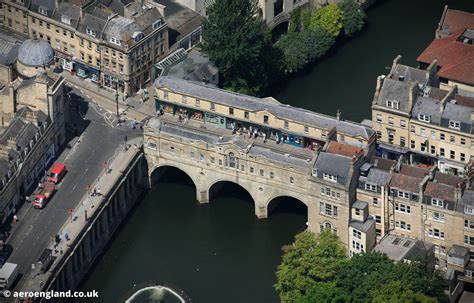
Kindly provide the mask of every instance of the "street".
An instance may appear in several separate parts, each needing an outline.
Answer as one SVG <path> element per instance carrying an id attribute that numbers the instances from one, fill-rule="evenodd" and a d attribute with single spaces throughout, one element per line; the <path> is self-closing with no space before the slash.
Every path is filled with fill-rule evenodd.
<path id="1" fill-rule="evenodd" d="M 118 128 L 113 114 L 102 109 L 97 105 L 86 101 L 79 91 L 73 89 L 70 93 L 71 97 L 70 108 L 73 114 L 79 114 L 74 124 L 78 130 L 79 137 L 71 141 L 71 148 L 64 150 L 55 162 L 65 162 L 67 173 L 59 185 L 56 193 L 43 210 L 34 209 L 30 204 L 25 203 L 17 214 L 19 220 L 13 228 L 13 232 L 8 242 L 14 249 L 8 262 L 18 263 L 20 273 L 26 276 L 31 269 L 31 265 L 36 262 L 41 253 L 51 241 L 51 236 L 60 232 L 60 228 L 68 218 L 68 209 L 74 209 L 85 194 L 89 185 L 93 184 L 98 176 L 106 167 L 105 163 L 111 159 L 119 148 L 124 145 L 125 135 L 130 139 L 141 136 L 140 128 L 132 129 L 127 125 Z M 23 278 L 14 289 L 21 289 Z"/>

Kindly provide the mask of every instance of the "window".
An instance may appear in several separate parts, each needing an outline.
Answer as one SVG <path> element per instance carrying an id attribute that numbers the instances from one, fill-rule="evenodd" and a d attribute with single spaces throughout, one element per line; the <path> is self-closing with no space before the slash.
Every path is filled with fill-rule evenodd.
<path id="1" fill-rule="evenodd" d="M 391 100 L 387 100 L 386 102 L 386 106 L 391 108 L 398 109 L 399 109 L 399 102 L 397 101 Z"/>
<path id="2" fill-rule="evenodd" d="M 457 130 L 460 130 L 460 122 L 451 120 L 449 122 L 449 127 Z"/>
<path id="3" fill-rule="evenodd" d="M 465 154 L 464 153 L 460 153 L 460 161 L 463 161 L 464 163 L 465 159 Z"/>
<path id="4" fill-rule="evenodd" d="M 433 130 L 431 130 L 430 133 L 432 139 L 436 139 L 436 132 Z"/>
<path id="5" fill-rule="evenodd" d="M 360 216 L 360 209 L 355 209 L 355 215 Z"/>
<path id="6" fill-rule="evenodd" d="M 474 208 L 470 206 L 467 206 L 467 204 L 464 208 L 464 213 L 466 214 L 473 215 L 474 213 Z"/>
<path id="7" fill-rule="evenodd" d="M 254 168 L 252 167 L 250 167 L 250 173 L 254 173 Z"/>
<path id="8" fill-rule="evenodd" d="M 46 28 L 49 30 L 51 26 L 50 23 L 46 23 Z"/>
<path id="9" fill-rule="evenodd" d="M 361 239 L 361 232 L 359 230 L 353 229 L 353 237 L 358 238 L 356 239 Z"/>
<path id="10" fill-rule="evenodd" d="M 195 156 L 194 152 L 190 152 L 190 157 L 194 159 Z"/>
<path id="11" fill-rule="evenodd" d="M 320 202 L 320 214 L 326 215 L 329 216 L 337 217 L 337 206 L 334 206 L 328 203 Z"/>
<path id="12" fill-rule="evenodd" d="M 114 37 L 112 37 L 108 40 L 112 43 L 120 46 L 121 45 L 121 41 L 118 39 Z"/>
<path id="13" fill-rule="evenodd" d="M 415 126 L 410 126 L 410 132 L 412 133 L 416 133 L 416 129 Z"/>
<path id="14" fill-rule="evenodd" d="M 400 127 L 405 128 L 406 126 L 406 121 L 404 120 L 400 120 Z"/>
<path id="15" fill-rule="evenodd" d="M 249 119 L 249 112 L 245 111 L 244 113 L 244 117 L 245 119 Z"/>
<path id="16" fill-rule="evenodd" d="M 168 99 L 168 91 L 164 91 L 163 93 L 163 97 L 164 99 Z"/>
<path id="17" fill-rule="evenodd" d="M 162 25 L 162 21 L 160 20 L 158 20 L 154 22 L 153 23 L 152 25 L 153 29 L 157 29 L 158 28 Z"/>
<path id="18" fill-rule="evenodd" d="M 420 148 L 422 152 L 426 152 L 427 150 L 427 145 L 426 140 L 424 143 L 423 141 L 420 145 Z"/>
<path id="19" fill-rule="evenodd" d="M 353 240 L 352 243 L 352 248 L 357 251 L 363 251 L 364 249 L 364 248 L 363 244 L 361 244 Z"/>
<path id="20" fill-rule="evenodd" d="M 400 139 L 400 145 L 401 147 L 405 147 L 406 145 L 406 141 L 405 137 L 401 136 Z"/>
<path id="21" fill-rule="evenodd" d="M 410 142 L 410 147 L 413 149 L 415 149 L 416 145 L 415 146 L 415 142 L 416 141 L 412 140 Z"/>
<path id="22" fill-rule="evenodd" d="M 433 144 L 432 146 L 431 144 L 430 149 L 431 154 L 436 154 L 436 148 Z"/>
<path id="23" fill-rule="evenodd" d="M 411 231 L 411 224 L 407 223 L 404 221 L 400 221 L 398 225 L 399 229 L 409 231 Z M 397 221 L 396 223 L 398 223 Z M 396 225 L 397 227 L 397 224 Z"/>
<path id="24" fill-rule="evenodd" d="M 222 165 L 222 159 L 219 159 L 219 165 Z"/>
<path id="25" fill-rule="evenodd" d="M 432 218 L 434 221 L 443 222 L 445 221 L 445 217 L 444 213 L 434 212 L 432 214 Z"/>
<path id="26" fill-rule="evenodd" d="M 43 15 L 47 16 L 47 10 L 45 8 L 41 7 L 39 7 L 38 10 L 39 13 Z"/>
<path id="27" fill-rule="evenodd" d="M 67 37 L 68 33 L 66 30 L 63 30 L 63 36 Z"/>
<path id="28" fill-rule="evenodd" d="M 92 66 L 92 56 L 90 55 L 88 55 L 88 64 L 91 64 Z"/>
<path id="29" fill-rule="evenodd" d="M 230 107 L 229 108 L 229 115 L 233 116 L 234 114 L 234 109 Z"/>
<path id="30" fill-rule="evenodd" d="M 215 109 L 215 103 L 211 102 L 210 105 L 210 109 L 214 111 Z"/>
<path id="31" fill-rule="evenodd" d="M 289 181 L 292 185 L 294 183 L 294 179 L 295 178 L 291 177 L 290 176 Z"/>
<path id="32" fill-rule="evenodd" d="M 289 122 L 288 121 L 284 121 L 284 128 L 288 129 L 289 127 Z"/>
<path id="33" fill-rule="evenodd" d="M 395 206 L 395 210 L 399 212 L 410 214 L 411 213 L 411 209 L 410 205 L 408 205 L 396 203 Z"/>
<path id="34" fill-rule="evenodd" d="M 376 215 L 375 218 L 376 223 L 381 224 L 381 216 Z"/>
<path id="35" fill-rule="evenodd" d="M 215 163 L 215 157 L 210 157 L 210 161 L 211 163 Z"/>
<path id="36" fill-rule="evenodd" d="M 273 179 L 274 177 L 274 172 L 270 172 L 270 178 Z"/>
<path id="37" fill-rule="evenodd" d="M 308 126 L 304 126 L 304 132 L 307 133 L 309 132 L 309 127 Z"/>
<path id="38" fill-rule="evenodd" d="M 464 243 L 470 245 L 474 245 L 474 237 L 469 236 L 465 235 L 464 238 Z"/>
<path id="39" fill-rule="evenodd" d="M 393 125 L 394 123 L 394 118 L 393 117 L 389 117 L 388 120 L 388 124 Z"/>
<path id="40" fill-rule="evenodd" d="M 266 124 L 270 123 L 269 122 L 269 117 L 266 115 L 264 115 L 263 119 L 263 123 Z"/>
<path id="41" fill-rule="evenodd" d="M 195 105 L 196 107 L 200 107 L 200 100 L 198 99 L 195 100 Z"/>
<path id="42" fill-rule="evenodd" d="M 461 145 L 466 145 L 466 141 L 465 138 L 461 138 L 460 141 Z"/>
<path id="43" fill-rule="evenodd" d="M 228 166 L 232 168 L 238 168 L 238 161 L 233 152 L 230 152 L 228 155 L 227 160 Z"/>
<path id="44" fill-rule="evenodd" d="M 323 173 L 323 179 L 326 180 L 333 182 L 337 182 L 337 176 L 332 175 L 327 173 Z"/>
<path id="45" fill-rule="evenodd" d="M 172 146 L 170 146 L 170 150 L 173 154 L 175 152 L 175 148 Z"/>
<path id="46" fill-rule="evenodd" d="M 444 201 L 440 199 L 432 198 L 431 200 L 431 204 L 434 206 L 440 207 L 444 207 Z"/>
<path id="47" fill-rule="evenodd" d="M 62 22 L 69 25 L 71 24 L 71 20 L 68 16 L 62 15 L 61 18 L 61 22 Z"/>
<path id="48" fill-rule="evenodd" d="M 398 193 L 398 197 L 401 198 L 408 199 L 410 198 L 410 194 L 408 192 L 400 191 L 399 189 Z"/>
<path id="49" fill-rule="evenodd" d="M 241 171 L 245 171 L 245 166 L 243 165 L 241 165 Z"/>
<path id="50" fill-rule="evenodd" d="M 467 220 L 464 220 L 464 226 L 465 228 L 474 229 L 474 221 L 469 220 L 465 219 Z"/>
<path id="51" fill-rule="evenodd" d="M 444 133 L 440 133 L 440 140 L 445 140 L 445 134 Z"/>
<path id="52" fill-rule="evenodd" d="M 421 136 L 426 137 L 426 133 L 424 128 L 420 128 L 420 134 Z"/>
<path id="53" fill-rule="evenodd" d="M 445 149 L 444 148 L 440 148 L 440 156 L 444 157 L 445 155 Z"/>
<path id="54" fill-rule="evenodd" d="M 183 95 L 182 96 L 182 102 L 183 104 L 187 104 L 187 97 Z"/>
<path id="55" fill-rule="evenodd" d="M 377 190 L 377 185 L 367 183 L 366 182 L 365 187 L 366 190 L 376 192 Z"/>
<path id="56" fill-rule="evenodd" d="M 450 151 L 450 159 L 455 159 L 455 151 L 451 150 Z"/>
<path id="57" fill-rule="evenodd" d="M 419 121 L 430 122 L 430 116 L 428 115 L 423 114 L 419 114 L 418 117 L 418 119 Z"/>
<path id="58" fill-rule="evenodd" d="M 262 169 L 260 169 L 260 176 L 264 176 L 264 170 Z"/>
<path id="59" fill-rule="evenodd" d="M 450 136 L 450 143 L 455 143 L 455 136 Z"/>
<path id="60" fill-rule="evenodd" d="M 373 203 L 374 205 L 378 205 L 379 203 L 378 198 L 374 197 L 373 199 Z"/>
<path id="61" fill-rule="evenodd" d="M 382 121 L 382 115 L 381 114 L 377 114 L 376 117 L 376 121 L 381 123 Z"/>
<path id="62" fill-rule="evenodd" d="M 96 37 L 96 31 L 89 28 L 86 28 L 86 33 L 91 36 Z"/>

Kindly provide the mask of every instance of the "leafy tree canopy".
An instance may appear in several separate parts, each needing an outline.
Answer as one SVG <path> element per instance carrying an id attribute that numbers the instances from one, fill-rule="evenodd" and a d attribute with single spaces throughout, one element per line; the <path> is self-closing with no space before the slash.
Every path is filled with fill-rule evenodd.
<path id="1" fill-rule="evenodd" d="M 338 5 L 343 14 L 343 25 L 346 36 L 351 37 L 357 32 L 361 30 L 364 24 L 365 14 L 362 10 L 357 2 L 353 0 L 344 0 Z"/>
<path id="2" fill-rule="evenodd" d="M 263 22 L 257 0 L 216 0 L 208 9 L 208 17 L 203 23 L 202 49 L 216 65 L 219 69 L 222 86 L 233 90 L 253 94 L 257 94 L 263 91 L 269 82 L 267 68 L 265 64 L 269 62 L 265 57 L 271 43 L 262 30 Z"/>
<path id="3" fill-rule="evenodd" d="M 279 294 L 282 302 L 296 302 L 301 300 L 305 294 L 306 290 L 311 289 L 320 282 L 325 282 L 333 279 L 339 266 L 346 261 L 346 251 L 335 234 L 330 231 L 326 231 L 317 235 L 310 232 L 304 232 L 296 236 L 294 244 L 283 247 L 283 253 L 282 264 L 278 267 L 277 276 L 277 281 L 275 288 Z"/>
<path id="4" fill-rule="evenodd" d="M 340 33 L 343 26 L 343 14 L 341 10 L 338 5 L 334 4 L 330 4 L 314 11 L 311 17 L 310 29 L 314 29 L 321 28 L 325 30 L 335 37 L 339 36 Z"/>

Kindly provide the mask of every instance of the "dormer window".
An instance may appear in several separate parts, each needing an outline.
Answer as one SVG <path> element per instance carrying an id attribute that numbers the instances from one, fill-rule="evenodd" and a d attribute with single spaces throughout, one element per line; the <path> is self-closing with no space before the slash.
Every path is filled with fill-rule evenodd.
<path id="1" fill-rule="evenodd" d="M 418 120 L 421 121 L 428 122 L 428 124 L 431 120 L 429 115 L 421 114 L 418 115 Z"/>
<path id="2" fill-rule="evenodd" d="M 326 180 L 333 182 L 337 182 L 337 176 L 332 175 L 327 173 L 323 173 L 323 179 Z"/>
<path id="3" fill-rule="evenodd" d="M 432 198 L 431 200 L 431 204 L 434 206 L 440 207 L 444 207 L 444 201 L 440 199 Z"/>
<path id="4" fill-rule="evenodd" d="M 65 23 L 66 24 L 71 25 L 71 18 L 67 16 L 63 15 L 61 17 L 61 22 Z"/>
<path id="5" fill-rule="evenodd" d="M 461 122 L 457 121 L 450 120 L 449 123 L 449 128 L 454 128 L 452 129 L 460 130 L 460 123 Z"/>
<path id="6" fill-rule="evenodd" d="M 134 42 L 138 42 L 142 39 L 144 38 L 144 34 L 141 32 L 134 32 L 132 36 L 132 37 L 134 40 Z"/>
<path id="7" fill-rule="evenodd" d="M 399 102 L 397 101 L 391 100 L 387 100 L 386 102 L 386 106 L 391 108 L 398 109 L 399 109 Z"/>
<path id="8" fill-rule="evenodd" d="M 399 189 L 398 194 L 398 196 L 399 198 L 408 199 L 410 198 L 410 194 L 408 192 L 400 191 Z"/>
<path id="9" fill-rule="evenodd" d="M 366 183 L 365 185 L 365 189 L 368 191 L 371 191 L 376 192 L 377 190 L 377 186 L 373 184 Z"/>
<path id="10" fill-rule="evenodd" d="M 114 37 L 112 37 L 108 40 L 112 43 L 120 46 L 121 45 L 121 41 L 118 39 Z"/>
<path id="11" fill-rule="evenodd" d="M 46 9 L 43 7 L 39 7 L 38 10 L 39 13 L 43 15 L 47 16 L 47 9 Z"/>
<path id="12" fill-rule="evenodd" d="M 153 29 L 157 29 L 158 28 L 162 25 L 162 21 L 160 20 L 155 21 L 152 25 Z"/>
<path id="13" fill-rule="evenodd" d="M 465 215 L 466 214 L 473 215 L 474 213 L 474 207 L 470 206 L 467 206 L 467 204 L 464 208 Z"/>
<path id="14" fill-rule="evenodd" d="M 86 33 L 91 36 L 96 37 L 96 31 L 92 29 L 88 28 L 86 28 Z"/>

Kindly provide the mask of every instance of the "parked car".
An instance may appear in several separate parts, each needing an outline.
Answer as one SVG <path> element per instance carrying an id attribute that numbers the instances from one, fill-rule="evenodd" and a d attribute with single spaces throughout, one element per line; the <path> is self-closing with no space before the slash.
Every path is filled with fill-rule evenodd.
<path id="1" fill-rule="evenodd" d="M 5 264 L 11 254 L 13 250 L 13 248 L 11 245 L 7 244 L 5 244 L 0 252 L 0 265 L 1 265 Z"/>

